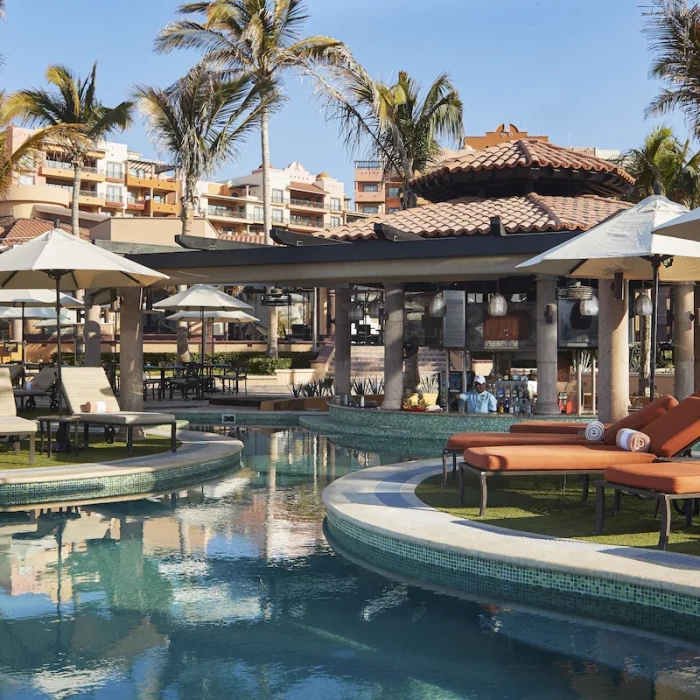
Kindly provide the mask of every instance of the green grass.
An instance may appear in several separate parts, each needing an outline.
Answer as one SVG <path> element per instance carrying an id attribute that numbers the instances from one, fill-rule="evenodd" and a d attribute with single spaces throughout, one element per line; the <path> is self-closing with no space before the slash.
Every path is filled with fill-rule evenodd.
<path id="1" fill-rule="evenodd" d="M 105 462 L 129 458 L 126 446 L 122 441 L 111 444 L 92 438 L 88 450 L 80 450 L 77 456 L 73 453 L 53 452 L 51 458 L 38 454 L 39 442 L 37 438 L 37 449 L 36 460 L 33 465 L 29 465 L 28 446 L 28 441 L 22 441 L 20 454 L 15 454 L 13 446 L 8 443 L 0 443 L 0 470 L 21 469 L 73 465 L 95 462 Z M 144 441 L 134 442 L 133 457 L 145 457 L 170 451 L 170 438 L 151 437 Z"/>
<path id="2" fill-rule="evenodd" d="M 621 514 L 612 516 L 612 492 L 608 492 L 606 499 L 606 517 L 603 536 L 594 536 L 595 514 L 595 490 L 592 483 L 588 504 L 581 503 L 582 492 L 579 478 L 569 476 L 567 490 L 563 494 L 560 489 L 561 482 L 559 478 L 496 477 L 489 480 L 489 496 L 486 516 L 478 518 L 478 481 L 468 474 L 464 507 L 458 507 L 458 481 L 449 475 L 447 487 L 440 487 L 440 476 L 432 477 L 420 484 L 415 493 L 428 505 L 458 517 L 496 526 L 538 534 L 617 545 L 644 547 L 657 547 L 659 532 L 659 519 L 654 517 L 655 502 L 642 500 L 629 496 L 623 496 Z M 693 527 L 685 528 L 685 518 L 672 511 L 672 526 L 668 550 L 700 555 L 700 518 L 696 517 Z"/>

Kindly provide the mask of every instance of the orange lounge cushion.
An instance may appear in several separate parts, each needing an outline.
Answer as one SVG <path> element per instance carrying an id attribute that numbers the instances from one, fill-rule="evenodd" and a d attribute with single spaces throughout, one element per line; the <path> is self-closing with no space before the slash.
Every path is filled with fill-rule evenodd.
<path id="1" fill-rule="evenodd" d="M 660 457 L 672 457 L 684 449 L 700 439 L 700 397 L 690 396 L 642 430 L 651 438 L 651 452 Z"/>
<path id="2" fill-rule="evenodd" d="M 464 461 L 469 465 L 485 471 L 602 471 L 610 466 L 618 464 L 636 464 L 654 461 L 655 455 L 648 453 L 635 453 L 623 451 L 616 447 L 601 445 L 570 444 L 546 446 L 525 445 L 471 448 L 464 451 Z"/>
<path id="3" fill-rule="evenodd" d="M 555 445 L 588 443 L 585 436 L 576 434 L 518 433 L 478 432 L 467 432 L 455 434 L 447 440 L 447 451 L 462 452 L 466 449 L 477 447 L 524 445 Z M 590 444 L 603 445 L 602 441 Z"/>
<path id="4" fill-rule="evenodd" d="M 510 428 L 510 433 L 525 433 L 530 434 L 535 433 L 575 435 L 583 433 L 587 426 L 587 422 L 570 422 L 556 421 L 533 420 L 514 423 Z"/>
<path id="5" fill-rule="evenodd" d="M 700 493 L 700 463 L 678 462 L 659 462 L 651 464 L 616 465 L 605 469 L 605 480 L 611 483 L 624 485 L 636 488 L 653 490 L 671 494 Z"/>
<path id="6" fill-rule="evenodd" d="M 672 409 L 680 404 L 672 395 L 663 395 L 622 419 L 610 426 L 606 431 L 603 437 L 603 441 L 607 444 L 613 446 L 616 444 L 616 437 L 619 430 L 626 428 L 644 432 L 648 434 L 645 428 L 653 422 L 665 415 Z"/>

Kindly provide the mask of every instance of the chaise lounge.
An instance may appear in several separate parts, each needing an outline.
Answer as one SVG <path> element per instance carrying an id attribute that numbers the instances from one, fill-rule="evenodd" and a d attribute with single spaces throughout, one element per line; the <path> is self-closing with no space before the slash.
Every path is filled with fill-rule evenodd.
<path id="1" fill-rule="evenodd" d="M 464 503 L 465 471 L 478 475 L 480 482 L 480 516 L 484 516 L 487 505 L 487 478 L 502 475 L 512 476 L 577 475 L 583 476 L 584 488 L 584 503 L 587 498 L 590 475 L 603 472 L 609 467 L 648 464 L 661 459 L 681 455 L 700 439 L 700 397 L 692 396 L 668 410 L 647 425 L 644 429 L 651 441 L 650 452 L 628 452 L 608 443 L 609 435 L 614 426 L 606 432 L 605 444 L 560 444 L 554 449 L 544 445 L 518 445 L 468 448 L 464 453 L 464 462 L 460 464 L 460 504 Z"/>
<path id="2" fill-rule="evenodd" d="M 27 436 L 29 440 L 29 464 L 35 464 L 35 446 L 37 427 L 36 422 L 17 416 L 15 398 L 13 392 L 11 373 L 7 367 L 0 367 L 0 436 L 7 437 L 20 437 Z M 15 443 L 15 450 L 19 450 L 19 439 Z"/>
<path id="3" fill-rule="evenodd" d="M 453 476 L 457 467 L 457 455 L 470 448 L 524 445 L 565 445 L 578 444 L 590 446 L 599 445 L 615 446 L 618 431 L 627 428 L 639 431 L 679 403 L 672 395 L 663 395 L 639 410 L 608 426 L 601 441 L 588 441 L 583 433 L 587 424 L 565 424 L 552 421 L 533 421 L 527 423 L 536 424 L 538 428 L 547 425 L 557 428 L 561 426 L 576 425 L 583 426 L 582 430 L 573 431 L 569 429 L 550 433 L 542 431 L 533 432 L 517 431 L 512 430 L 520 423 L 512 425 L 510 433 L 488 432 L 471 432 L 457 433 L 449 438 L 442 454 L 443 486 L 446 482 L 447 472 L 447 455 L 451 454 L 453 458 Z"/>
<path id="4" fill-rule="evenodd" d="M 100 367 L 63 367 L 62 372 L 62 389 L 70 412 L 79 417 L 84 426 L 84 446 L 89 447 L 89 425 L 100 425 L 110 432 L 118 428 L 126 429 L 126 442 L 129 456 L 133 455 L 133 432 L 136 427 L 171 425 L 171 449 L 174 453 L 177 449 L 176 434 L 176 417 L 172 414 L 149 412 L 122 411 L 114 394 L 104 369 Z M 98 403 L 104 403 L 104 412 L 94 412 Z"/>
<path id="5" fill-rule="evenodd" d="M 15 399 L 20 399 L 21 407 L 33 411 L 36 407 L 36 398 L 48 397 L 51 410 L 57 410 L 58 406 L 56 384 L 58 373 L 56 367 L 44 366 L 32 380 L 30 384 L 23 388 L 14 388 L 14 395 Z"/>

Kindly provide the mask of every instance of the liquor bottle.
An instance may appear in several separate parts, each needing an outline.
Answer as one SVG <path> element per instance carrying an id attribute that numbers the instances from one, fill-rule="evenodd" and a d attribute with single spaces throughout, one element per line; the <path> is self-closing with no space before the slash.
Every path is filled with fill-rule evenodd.
<path id="1" fill-rule="evenodd" d="M 499 399 L 497 402 L 497 413 L 499 414 L 503 414 L 504 412 L 504 410 L 503 401 Z"/>
<path id="2" fill-rule="evenodd" d="M 509 396 L 506 396 L 503 402 L 503 412 L 506 414 L 510 413 L 510 401 L 508 397 Z"/>

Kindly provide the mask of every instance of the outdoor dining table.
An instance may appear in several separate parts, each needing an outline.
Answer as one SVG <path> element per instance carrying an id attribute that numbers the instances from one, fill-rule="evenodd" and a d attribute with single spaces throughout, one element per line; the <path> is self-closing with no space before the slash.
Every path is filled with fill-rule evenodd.
<path id="1" fill-rule="evenodd" d="M 160 371 L 160 379 L 158 387 L 158 400 L 162 400 L 164 395 L 164 390 L 166 378 L 166 372 L 169 371 L 173 372 L 184 369 L 181 365 L 166 365 L 162 366 L 144 365 L 143 371 L 147 373 Z"/>

